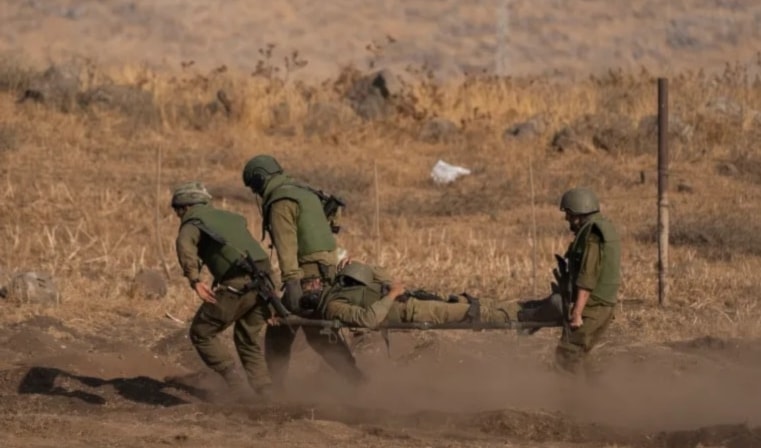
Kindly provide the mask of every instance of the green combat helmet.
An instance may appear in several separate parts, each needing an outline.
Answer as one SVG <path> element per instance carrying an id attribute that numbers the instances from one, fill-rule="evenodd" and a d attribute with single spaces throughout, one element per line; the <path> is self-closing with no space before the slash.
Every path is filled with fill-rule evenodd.
<path id="1" fill-rule="evenodd" d="M 352 281 L 366 286 L 371 284 L 374 279 L 374 274 L 372 268 L 364 264 L 360 263 L 352 262 L 342 269 L 337 275 L 338 279 L 346 286 L 348 286 L 346 280 L 348 279 Z"/>
<path id="2" fill-rule="evenodd" d="M 268 179 L 273 175 L 283 173 L 283 169 L 274 157 L 267 155 L 258 155 L 249 160 L 244 167 L 242 175 L 244 185 L 250 188 L 251 190 L 260 195 L 264 192 L 264 188 Z"/>
<path id="3" fill-rule="evenodd" d="M 174 190 L 171 203 L 172 207 L 175 208 L 199 204 L 207 204 L 212 198 L 211 194 L 210 194 L 202 183 L 197 181 L 193 181 L 181 185 Z"/>
<path id="4" fill-rule="evenodd" d="M 599 211 L 600 207 L 599 201 L 594 192 L 586 188 L 574 188 L 564 193 L 560 202 L 560 210 L 571 214 L 572 215 L 585 215 Z"/>

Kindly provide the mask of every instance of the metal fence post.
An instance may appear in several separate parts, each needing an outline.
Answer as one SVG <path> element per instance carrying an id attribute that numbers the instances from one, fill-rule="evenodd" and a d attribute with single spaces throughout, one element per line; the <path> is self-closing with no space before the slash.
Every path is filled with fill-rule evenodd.
<path id="1" fill-rule="evenodd" d="M 668 151 L 668 78 L 658 78 L 658 271 L 659 275 L 658 284 L 658 299 L 661 306 L 666 305 L 668 300 L 668 263 L 669 229 L 668 179 L 668 166 L 669 162 Z"/>

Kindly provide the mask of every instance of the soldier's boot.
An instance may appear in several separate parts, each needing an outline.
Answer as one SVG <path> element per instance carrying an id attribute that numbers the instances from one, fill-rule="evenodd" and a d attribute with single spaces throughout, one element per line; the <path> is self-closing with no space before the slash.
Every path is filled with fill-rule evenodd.
<path id="1" fill-rule="evenodd" d="M 586 354 L 583 347 L 571 343 L 562 339 L 556 348 L 555 355 L 555 363 L 556 370 L 560 372 L 577 376 L 583 372 L 586 359 Z"/>
<path id="2" fill-rule="evenodd" d="M 562 325 L 563 319 L 563 310 L 562 297 L 558 293 L 554 293 L 547 298 L 539 300 L 532 300 L 521 303 L 521 309 L 517 314 L 518 321 L 525 322 L 552 322 L 557 321 L 559 325 Z M 530 329 L 523 329 L 518 332 L 522 335 L 532 335 L 542 328 L 532 328 Z"/>
<path id="3" fill-rule="evenodd" d="M 274 387 L 270 384 L 258 386 L 253 389 L 256 394 L 258 399 L 262 404 L 266 404 L 275 401 L 275 392 Z"/>
<path id="4" fill-rule="evenodd" d="M 268 403 L 272 401 L 275 394 L 272 384 L 255 385 L 250 383 L 234 366 L 220 372 L 228 387 L 230 393 L 236 397 L 236 401 L 242 404 L 257 404 Z"/>
<path id="5" fill-rule="evenodd" d="M 235 367 L 231 367 L 219 372 L 227 385 L 229 392 L 236 396 L 244 399 L 253 397 L 254 392 L 243 378 Z"/>

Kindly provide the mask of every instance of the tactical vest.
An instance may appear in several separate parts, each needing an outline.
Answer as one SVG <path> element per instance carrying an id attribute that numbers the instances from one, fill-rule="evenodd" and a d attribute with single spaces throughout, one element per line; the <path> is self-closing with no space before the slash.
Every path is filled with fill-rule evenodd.
<path id="1" fill-rule="evenodd" d="M 611 222 L 598 213 L 595 213 L 584 223 L 571 244 L 566 254 L 569 265 L 570 278 L 574 286 L 581 271 L 581 265 L 586 247 L 587 239 L 592 231 L 596 230 L 601 237 L 601 272 L 596 286 L 591 292 L 591 302 L 596 301 L 608 305 L 615 304 L 620 281 L 620 256 L 621 252 L 619 236 Z"/>
<path id="2" fill-rule="evenodd" d="M 182 219 L 181 226 L 187 224 L 194 225 L 200 229 L 202 234 L 198 250 L 199 257 L 207 267 L 216 281 L 224 280 L 232 273 L 231 268 L 237 267 L 246 254 L 249 253 L 254 262 L 268 260 L 267 254 L 249 232 L 245 218 L 237 214 L 222 210 L 216 209 L 208 205 L 196 205 L 187 210 Z"/>
<path id="3" fill-rule="evenodd" d="M 299 206 L 299 213 L 297 225 L 297 232 L 298 256 L 306 256 L 317 252 L 332 251 L 336 249 L 336 242 L 333 236 L 330 225 L 325 215 L 319 198 L 312 192 L 302 187 L 286 176 L 281 174 L 272 177 L 268 182 L 264 194 L 263 217 L 263 231 L 270 231 L 270 213 L 272 205 L 278 201 L 286 199 L 296 201 Z"/>

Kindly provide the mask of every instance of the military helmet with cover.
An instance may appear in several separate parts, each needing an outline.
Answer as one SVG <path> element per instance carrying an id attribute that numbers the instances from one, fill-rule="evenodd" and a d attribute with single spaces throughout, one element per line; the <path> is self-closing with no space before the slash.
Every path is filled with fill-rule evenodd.
<path id="1" fill-rule="evenodd" d="M 355 282 L 367 286 L 373 283 L 375 276 L 372 268 L 366 264 L 355 262 L 351 262 L 340 271 L 337 274 L 337 280 L 345 285 L 348 283 Z"/>
<path id="2" fill-rule="evenodd" d="M 568 213 L 572 215 L 584 215 L 596 212 L 600 210 L 599 200 L 593 191 L 587 188 L 578 187 L 568 190 L 563 195 L 560 202 L 560 210 Z"/>
<path id="3" fill-rule="evenodd" d="M 261 195 L 268 179 L 274 175 L 283 173 L 283 169 L 274 157 L 267 155 L 258 155 L 249 160 L 246 164 L 243 170 L 242 177 L 244 185 L 250 188 L 256 193 Z"/>
<path id="4" fill-rule="evenodd" d="M 171 206 L 175 208 L 200 204 L 206 204 L 211 201 L 212 197 L 203 184 L 197 181 L 192 181 L 179 186 L 174 190 L 172 195 Z"/>

